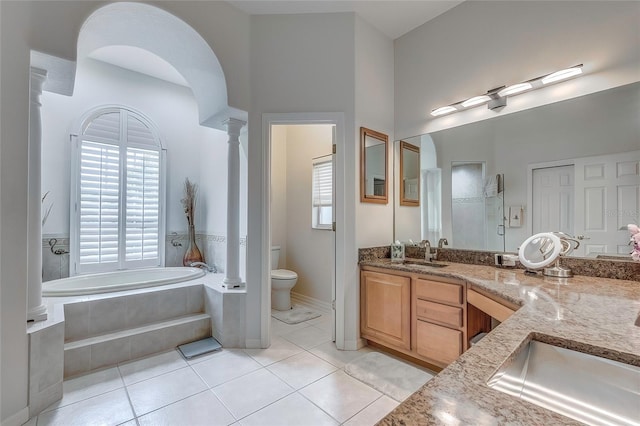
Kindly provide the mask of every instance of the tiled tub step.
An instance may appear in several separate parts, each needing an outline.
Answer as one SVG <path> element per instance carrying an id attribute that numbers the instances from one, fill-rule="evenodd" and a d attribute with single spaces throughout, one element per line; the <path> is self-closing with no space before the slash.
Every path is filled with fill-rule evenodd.
<path id="1" fill-rule="evenodd" d="M 110 296 L 99 299 L 69 303 L 64 304 L 65 324 L 65 343 L 75 341 L 128 329 L 137 328 L 147 324 L 153 324 L 188 315 L 205 312 L 204 301 L 204 289 L 202 283 L 184 287 L 164 289 L 160 288 L 136 294 L 117 296 Z"/>
<path id="2" fill-rule="evenodd" d="M 64 346 L 64 378 L 118 363 L 172 348 L 185 343 L 211 336 L 211 320 L 210 315 L 200 312 L 143 325 L 137 327 L 66 342 Z"/>
<path id="3" fill-rule="evenodd" d="M 169 349 L 188 342 L 211 336 L 211 316 L 205 313 L 204 288 L 202 284 L 171 288 L 157 288 L 135 294 L 119 295 L 64 304 L 65 324 L 64 377 L 75 375 Z"/>

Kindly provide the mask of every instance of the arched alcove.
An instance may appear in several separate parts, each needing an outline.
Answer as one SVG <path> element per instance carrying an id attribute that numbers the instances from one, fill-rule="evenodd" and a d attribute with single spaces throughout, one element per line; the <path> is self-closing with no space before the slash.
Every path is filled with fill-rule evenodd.
<path id="1" fill-rule="evenodd" d="M 230 117 L 246 121 L 246 113 L 228 106 L 227 87 L 223 69 L 215 54 L 206 41 L 189 25 L 175 16 L 159 8 L 141 3 L 119 2 L 102 7 L 89 16 L 84 23 L 78 37 L 78 57 L 86 57 L 96 50 L 111 46 L 125 46 L 145 50 L 157 56 L 170 64 L 182 75 L 192 90 L 198 106 L 200 125 L 224 130 L 223 122 Z"/>

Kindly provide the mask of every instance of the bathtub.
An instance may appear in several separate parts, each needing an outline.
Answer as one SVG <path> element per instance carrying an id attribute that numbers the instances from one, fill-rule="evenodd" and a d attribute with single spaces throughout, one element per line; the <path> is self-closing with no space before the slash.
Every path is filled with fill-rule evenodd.
<path id="1" fill-rule="evenodd" d="M 164 268 L 155 268 L 131 270 L 77 276 L 44 282 L 42 288 L 42 297 L 55 297 L 83 295 L 105 293 L 171 284 L 195 279 L 205 275 L 205 271 L 199 268 L 183 267 L 168 267 Z"/>

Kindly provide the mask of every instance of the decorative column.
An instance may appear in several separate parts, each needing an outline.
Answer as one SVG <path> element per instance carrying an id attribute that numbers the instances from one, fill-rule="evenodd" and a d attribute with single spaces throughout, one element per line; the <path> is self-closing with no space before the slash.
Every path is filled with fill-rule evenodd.
<path id="1" fill-rule="evenodd" d="M 223 281 L 223 285 L 228 288 L 237 288 L 246 285 L 240 280 L 239 271 L 240 239 L 239 232 L 239 219 L 240 215 L 239 208 L 239 158 L 240 132 L 246 122 L 237 119 L 229 118 L 226 122 L 229 139 L 228 142 L 228 160 L 227 229 L 226 243 L 227 247 L 225 277 Z"/>
<path id="2" fill-rule="evenodd" d="M 29 120 L 28 165 L 27 235 L 27 321 L 39 321 L 47 319 L 47 308 L 42 302 L 42 232 L 41 167 L 41 139 L 42 131 L 40 98 L 43 86 L 47 76 L 47 71 L 31 66 L 30 73 L 30 99 Z"/>

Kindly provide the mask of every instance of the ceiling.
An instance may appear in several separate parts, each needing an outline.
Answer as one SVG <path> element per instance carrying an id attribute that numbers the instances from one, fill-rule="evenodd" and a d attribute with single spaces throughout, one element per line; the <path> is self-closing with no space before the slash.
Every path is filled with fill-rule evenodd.
<path id="1" fill-rule="evenodd" d="M 464 0 L 357 0 L 353 1 L 341 0 L 289 0 L 283 1 L 261 0 L 227 0 L 229 4 L 251 15 L 280 14 L 325 13 L 353 12 L 394 40 L 410 31 L 461 3 Z M 89 57 L 93 59 L 183 86 L 189 85 L 170 63 L 145 50 L 138 48 L 118 45 L 103 47 L 92 52 Z"/>
<path id="2" fill-rule="evenodd" d="M 291 0 L 283 1 L 261 0 L 226 0 L 229 4 L 251 15 L 283 14 L 322 13 L 354 12 L 366 21 L 394 40 L 435 17 L 460 4 L 464 0 L 358 0 L 354 1 L 340 0 Z"/>

